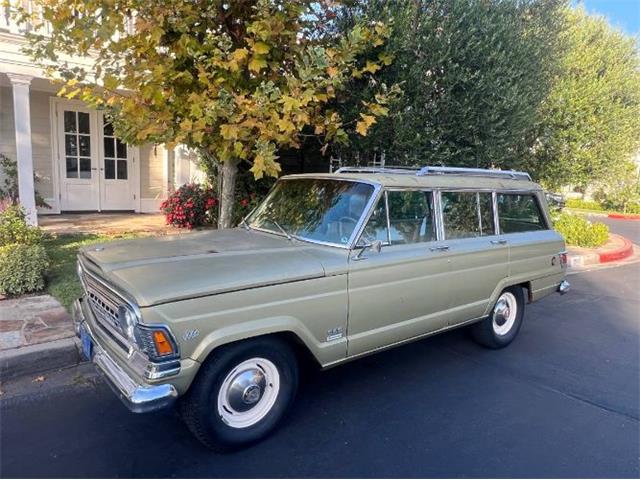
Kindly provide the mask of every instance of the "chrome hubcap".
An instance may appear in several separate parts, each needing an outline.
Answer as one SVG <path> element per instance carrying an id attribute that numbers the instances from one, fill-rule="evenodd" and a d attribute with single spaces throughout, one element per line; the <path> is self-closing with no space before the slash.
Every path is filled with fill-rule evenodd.
<path id="1" fill-rule="evenodd" d="M 267 415 L 275 403 L 280 387 L 280 377 L 277 369 L 271 361 L 263 358 L 252 358 L 241 363 L 232 369 L 223 382 L 219 391 L 217 400 L 218 414 L 227 425 L 234 428 L 244 428 L 254 425 Z"/>
<path id="2" fill-rule="evenodd" d="M 492 323 L 494 332 L 499 335 L 504 335 L 508 333 L 514 325 L 517 314 L 517 301 L 514 295 L 509 292 L 504 292 L 499 298 L 494 308 L 492 316 Z"/>

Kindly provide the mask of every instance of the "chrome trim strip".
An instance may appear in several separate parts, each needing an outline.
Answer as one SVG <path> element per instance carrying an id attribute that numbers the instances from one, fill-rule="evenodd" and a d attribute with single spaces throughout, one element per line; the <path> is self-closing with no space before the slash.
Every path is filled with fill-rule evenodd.
<path id="1" fill-rule="evenodd" d="M 493 216 L 495 235 L 499 235 L 501 234 L 500 229 L 500 225 L 498 211 L 497 194 L 496 190 L 491 192 L 492 196 L 492 202 Z"/>

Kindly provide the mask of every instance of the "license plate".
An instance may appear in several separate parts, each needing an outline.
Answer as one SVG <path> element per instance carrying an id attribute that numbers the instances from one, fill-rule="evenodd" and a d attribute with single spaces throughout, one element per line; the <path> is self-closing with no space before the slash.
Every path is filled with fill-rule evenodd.
<path id="1" fill-rule="evenodd" d="M 92 342 L 90 337 L 84 326 L 81 326 L 80 331 L 80 337 L 82 346 L 82 350 L 85 357 L 90 361 L 92 357 Z"/>

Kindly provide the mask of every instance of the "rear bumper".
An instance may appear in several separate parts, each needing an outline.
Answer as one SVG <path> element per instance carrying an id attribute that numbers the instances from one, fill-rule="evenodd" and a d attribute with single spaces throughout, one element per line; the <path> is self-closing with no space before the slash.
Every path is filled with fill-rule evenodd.
<path id="1" fill-rule="evenodd" d="M 571 287 L 570 283 L 566 280 L 563 280 L 558 286 L 557 290 L 562 296 L 570 291 Z"/>
<path id="2" fill-rule="evenodd" d="M 81 299 L 77 299 L 73 304 L 72 313 L 76 335 L 80 336 L 82 330 L 90 337 L 92 345 L 91 360 L 96 367 L 98 372 L 104 377 L 110 386 L 123 402 L 132 412 L 141 413 L 158 410 L 171 406 L 176 400 L 178 396 L 176 388 L 171 384 L 148 385 L 137 382 L 128 375 L 96 340 L 95 336 L 86 320 Z"/>

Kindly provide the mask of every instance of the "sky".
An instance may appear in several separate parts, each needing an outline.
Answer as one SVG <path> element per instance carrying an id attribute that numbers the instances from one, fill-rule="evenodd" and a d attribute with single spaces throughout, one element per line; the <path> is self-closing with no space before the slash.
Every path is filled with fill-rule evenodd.
<path id="1" fill-rule="evenodd" d="M 593 13 L 606 16 L 610 24 L 621 29 L 626 33 L 632 35 L 640 35 L 640 0 L 575 0 L 571 3 L 578 4 L 583 4 L 588 13 Z"/>

